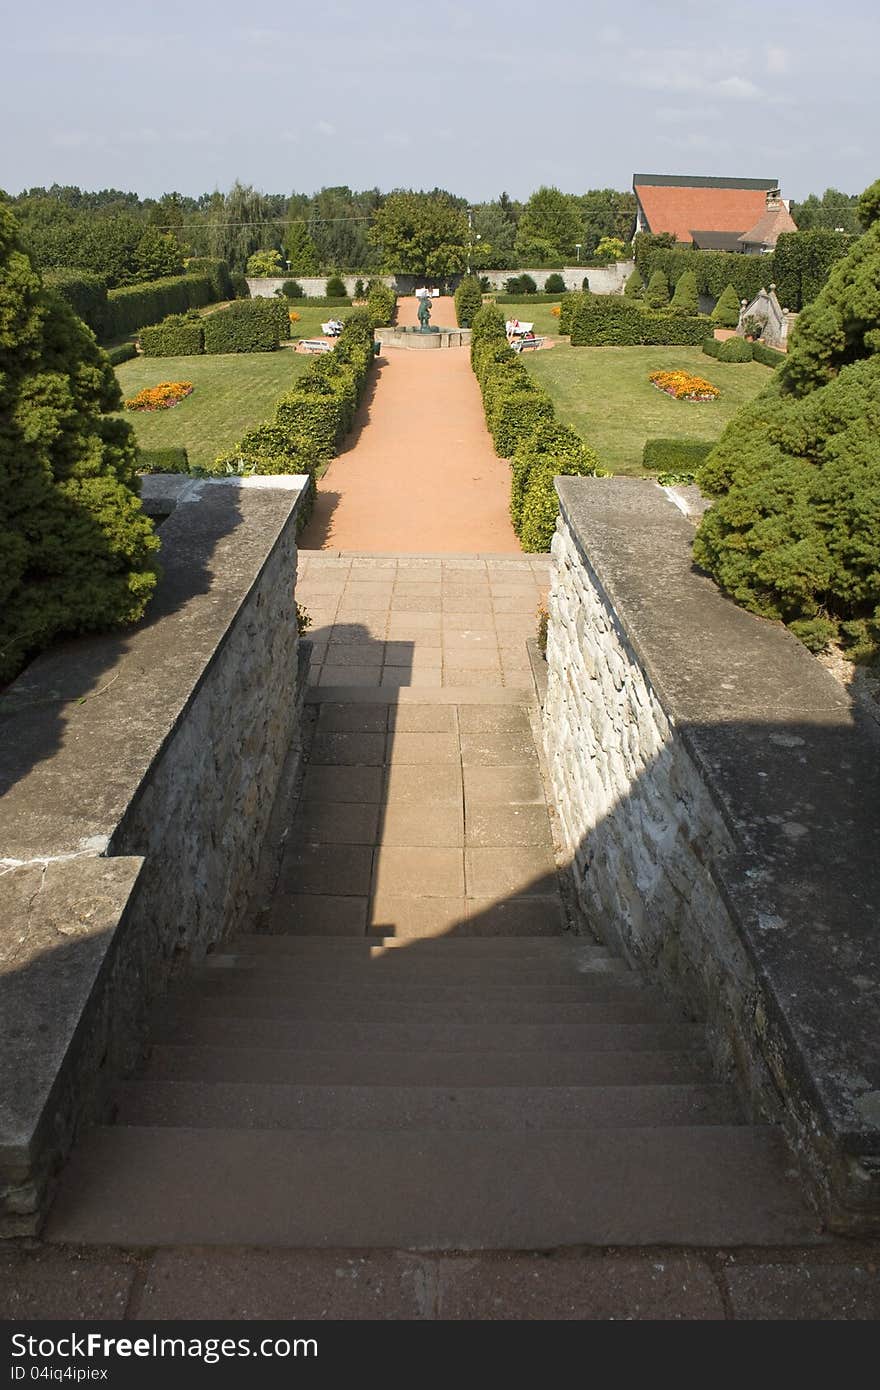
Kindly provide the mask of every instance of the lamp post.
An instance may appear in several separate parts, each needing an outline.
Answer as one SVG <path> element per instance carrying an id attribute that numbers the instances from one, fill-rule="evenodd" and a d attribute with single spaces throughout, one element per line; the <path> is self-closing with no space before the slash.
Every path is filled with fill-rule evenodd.
<path id="1" fill-rule="evenodd" d="M 582 243 L 575 243 L 576 248 L 577 262 L 579 265 L 580 255 L 580 251 L 582 248 Z"/>
<path id="2" fill-rule="evenodd" d="M 473 208 L 469 207 L 467 211 L 468 223 L 467 265 L 466 272 L 469 277 L 471 274 L 471 265 L 473 232 Z"/>

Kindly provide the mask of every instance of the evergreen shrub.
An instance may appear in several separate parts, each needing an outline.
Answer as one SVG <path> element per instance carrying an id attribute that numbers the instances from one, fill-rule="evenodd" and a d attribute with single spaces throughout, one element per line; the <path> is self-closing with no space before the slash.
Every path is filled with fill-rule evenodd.
<path id="1" fill-rule="evenodd" d="M 156 584 L 158 539 L 138 500 L 136 438 L 128 422 L 107 415 L 121 407 L 121 392 L 113 371 L 93 334 L 58 293 L 44 286 L 19 238 L 18 225 L 9 206 L 0 201 L 0 479 L 0 681 L 11 680 L 30 658 L 59 635 L 111 629 L 140 619 Z"/>

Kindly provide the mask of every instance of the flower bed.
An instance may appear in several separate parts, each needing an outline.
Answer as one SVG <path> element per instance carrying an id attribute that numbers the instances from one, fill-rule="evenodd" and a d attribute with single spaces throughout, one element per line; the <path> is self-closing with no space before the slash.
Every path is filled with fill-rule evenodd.
<path id="1" fill-rule="evenodd" d="M 152 388 L 145 388 L 132 398 L 125 401 L 124 405 L 126 410 L 152 411 L 171 408 L 193 392 L 193 382 L 163 382 Z"/>
<path id="2" fill-rule="evenodd" d="M 678 400 L 683 400 L 699 402 L 714 400 L 720 394 L 719 389 L 704 379 L 679 369 L 678 371 L 657 371 L 650 374 L 649 379 L 656 388 Z"/>

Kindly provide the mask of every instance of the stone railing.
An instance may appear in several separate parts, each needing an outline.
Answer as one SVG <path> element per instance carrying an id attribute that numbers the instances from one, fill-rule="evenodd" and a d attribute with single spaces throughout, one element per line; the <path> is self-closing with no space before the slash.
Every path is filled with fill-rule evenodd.
<path id="1" fill-rule="evenodd" d="M 659 981 L 690 1015 L 703 1018 L 718 1072 L 736 1082 L 751 1117 L 781 1122 L 826 1215 L 839 1230 L 875 1229 L 880 1216 L 880 935 L 876 928 L 880 888 L 880 753 L 876 726 L 853 711 L 845 691 L 790 634 L 735 607 L 691 566 L 692 525 L 649 480 L 557 479 L 562 511 L 553 545 L 544 729 L 550 774 L 581 908 L 596 931 Z"/>
<path id="2" fill-rule="evenodd" d="M 297 755 L 302 694 L 295 595 L 297 513 L 306 478 L 205 480 L 144 479 L 146 509 L 169 516 L 161 527 L 163 576 L 145 621 L 127 632 L 65 643 L 35 661 L 0 698 L 0 770 L 4 794 L 0 813 L 0 1233 L 21 1235 L 37 1228 L 59 1165 L 81 1124 L 102 1115 L 111 1085 L 139 1054 L 149 1004 L 164 989 L 178 961 L 200 955 L 229 933 L 250 923 L 260 898 L 260 852 L 279 785 Z"/>

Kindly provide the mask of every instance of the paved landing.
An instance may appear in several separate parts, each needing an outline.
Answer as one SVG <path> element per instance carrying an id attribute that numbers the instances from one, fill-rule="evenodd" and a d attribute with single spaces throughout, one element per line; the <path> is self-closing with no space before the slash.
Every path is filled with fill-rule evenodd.
<path id="1" fill-rule="evenodd" d="M 385 556 L 301 550 L 296 593 L 313 621 L 307 634 L 313 643 L 311 681 L 321 687 L 532 688 L 530 669 L 525 642 L 536 634 L 538 606 L 547 599 L 549 556 Z"/>
<path id="2" fill-rule="evenodd" d="M 384 702 L 320 702 L 300 800 L 290 811 L 288 843 L 271 911 L 270 931 L 345 936 L 362 933 L 410 939 L 444 935 L 552 935 L 564 930 L 549 817 L 529 716 L 526 691 L 518 704 L 398 702 L 386 692 Z"/>

